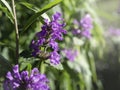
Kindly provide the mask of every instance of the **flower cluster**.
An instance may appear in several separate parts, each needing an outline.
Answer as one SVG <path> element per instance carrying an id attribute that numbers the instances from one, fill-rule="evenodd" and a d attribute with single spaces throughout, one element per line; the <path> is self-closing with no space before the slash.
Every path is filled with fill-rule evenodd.
<path id="1" fill-rule="evenodd" d="M 23 71 L 20 73 L 19 74 L 19 69 L 18 65 L 16 65 L 13 67 L 13 71 L 12 72 L 8 72 L 6 76 L 6 79 L 3 86 L 4 90 L 50 90 L 48 85 L 46 84 L 49 82 L 45 75 L 44 74 L 40 74 L 38 69 L 36 68 L 34 68 L 31 72 L 31 74 L 28 73 L 28 71 Z"/>
<path id="2" fill-rule="evenodd" d="M 78 54 L 79 53 L 75 50 L 71 49 L 64 49 L 62 52 L 64 53 L 66 58 L 71 61 L 74 61 Z"/>
<path id="3" fill-rule="evenodd" d="M 76 27 L 73 31 L 73 34 L 76 35 L 80 36 L 78 35 L 82 36 L 81 35 L 89 39 L 91 36 L 91 30 L 93 26 L 92 25 L 92 19 L 90 15 L 88 13 L 85 17 L 80 20 L 80 21 L 79 23 L 76 19 L 74 22 L 75 25 L 79 25 L 78 26 L 77 30 Z"/>
<path id="4" fill-rule="evenodd" d="M 57 41 L 59 40 L 63 40 L 63 34 L 66 34 L 66 30 L 65 30 L 62 28 L 66 25 L 63 23 L 63 19 L 61 18 L 61 14 L 57 12 L 58 13 L 55 13 L 52 17 L 52 19 L 50 23 L 46 18 L 45 23 L 41 28 L 41 31 L 36 34 L 36 38 L 37 38 L 36 40 L 32 40 L 32 42 L 30 46 L 30 47 L 32 50 L 32 55 L 35 56 L 40 55 L 38 54 L 49 52 L 49 55 L 46 56 L 50 59 L 50 63 L 55 65 L 60 63 L 60 55 L 58 53 L 59 47 Z M 47 49 L 48 49 L 50 50 L 47 51 Z M 44 50 L 41 49 L 45 48 L 44 49 Z M 45 49 L 46 51 L 44 52 Z"/>
<path id="5" fill-rule="evenodd" d="M 120 29 L 119 28 L 115 29 L 117 28 L 112 28 L 112 27 L 106 32 L 107 34 L 105 35 L 111 36 L 109 37 L 113 36 L 117 37 L 115 36 L 120 36 Z"/>

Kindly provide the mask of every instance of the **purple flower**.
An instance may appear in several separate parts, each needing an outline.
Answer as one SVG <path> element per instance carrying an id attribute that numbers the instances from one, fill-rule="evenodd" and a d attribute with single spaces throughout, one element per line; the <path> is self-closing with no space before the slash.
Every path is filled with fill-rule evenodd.
<path id="1" fill-rule="evenodd" d="M 71 32 L 75 35 L 77 35 L 81 34 L 81 30 L 80 29 L 76 29 Z"/>
<path id="2" fill-rule="evenodd" d="M 86 30 L 88 29 L 84 30 L 81 34 L 84 36 L 89 39 L 91 38 L 91 35 L 90 30 Z"/>
<path id="3" fill-rule="evenodd" d="M 50 42 L 51 43 L 49 43 L 53 50 L 54 48 L 54 51 L 58 51 L 58 43 L 51 39 Z"/>
<path id="4" fill-rule="evenodd" d="M 107 31 L 108 36 L 116 36 L 114 37 L 119 36 L 120 36 L 120 29 L 118 27 L 117 29 L 112 27 Z"/>
<path id="5" fill-rule="evenodd" d="M 61 14 L 57 12 L 57 13 L 52 16 L 52 20 L 54 21 L 58 20 L 62 20 L 61 15 Z"/>
<path id="6" fill-rule="evenodd" d="M 61 14 L 57 12 L 57 13 L 52 16 L 52 19 L 50 23 L 47 19 L 43 20 L 45 21 L 45 24 L 41 27 L 41 31 L 36 34 L 36 40 L 33 40 L 31 43 L 30 47 L 32 50 L 32 55 L 35 56 L 40 55 L 41 52 L 44 52 L 43 49 L 41 51 L 41 47 L 44 48 L 48 47 L 52 49 L 50 50 L 53 51 L 48 53 L 51 53 L 49 57 L 51 57 L 50 60 L 51 58 L 51 63 L 54 64 L 56 64 L 60 62 L 60 60 L 56 59 L 55 59 L 53 54 L 56 54 L 54 55 L 58 56 L 60 55 L 56 52 L 59 50 L 59 46 L 57 42 L 57 41 L 62 40 L 63 40 L 63 34 L 66 34 L 67 33 L 65 29 L 64 31 L 63 27 L 66 25 L 63 23 L 63 19 L 61 18 Z M 47 51 L 48 50 L 44 51 L 47 52 Z"/>
<path id="7" fill-rule="evenodd" d="M 80 22 L 83 29 L 84 27 L 85 31 L 87 29 L 88 30 L 92 29 L 93 25 L 92 27 L 92 19 L 90 15 L 88 13 L 83 19 L 82 18 Z"/>
<path id="8" fill-rule="evenodd" d="M 82 36 L 83 36 L 89 39 L 91 36 L 91 30 L 93 26 L 92 23 L 92 19 L 90 15 L 88 14 L 79 21 L 81 22 L 79 22 L 76 20 L 74 20 L 74 24 L 78 26 L 78 28 L 76 28 L 72 31 L 73 35 Z"/>
<path id="9" fill-rule="evenodd" d="M 80 25 L 80 21 L 79 23 L 76 19 L 73 21 L 74 24 L 79 26 Z"/>
<path id="10" fill-rule="evenodd" d="M 79 53 L 75 50 L 71 49 L 65 49 L 61 52 L 63 52 L 68 60 L 73 61 L 74 61 L 78 54 Z"/>
<path id="11" fill-rule="evenodd" d="M 15 65 L 13 68 L 12 72 L 8 72 L 6 76 L 6 80 L 4 82 L 3 86 L 4 90 L 50 90 L 50 89 L 47 83 L 49 82 L 48 80 L 44 74 L 40 74 L 38 69 L 36 68 L 35 67 L 32 71 L 30 75 L 28 72 L 29 71 L 23 71 L 20 73 L 19 74 L 19 69 L 18 65 Z"/>
<path id="12" fill-rule="evenodd" d="M 60 63 L 60 56 L 56 51 L 52 51 L 54 52 L 51 52 L 50 59 L 51 64 L 52 64 L 56 65 Z"/>

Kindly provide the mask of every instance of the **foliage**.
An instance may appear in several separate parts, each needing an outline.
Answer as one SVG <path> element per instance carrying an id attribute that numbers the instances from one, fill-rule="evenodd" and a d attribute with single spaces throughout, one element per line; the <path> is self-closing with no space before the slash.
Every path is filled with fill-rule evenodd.
<path id="1" fill-rule="evenodd" d="M 29 1 L 23 0 L 17 0 L 19 1 L 15 1 L 16 7 L 18 27 L 20 35 L 19 44 L 19 59 L 20 71 L 26 70 L 30 72 L 32 68 L 37 67 L 41 73 L 45 73 L 47 76 L 51 90 L 102 90 L 102 86 L 100 81 L 97 77 L 95 63 L 94 55 L 93 50 L 97 50 L 99 56 L 102 56 L 101 51 L 105 44 L 103 37 L 103 29 L 100 23 L 99 18 L 97 14 L 94 9 L 94 5 L 95 1 L 93 0 L 35 0 L 27 0 Z M 44 20 L 45 19 L 51 20 L 51 15 L 56 12 L 60 12 L 62 15 L 66 24 L 65 29 L 67 30 L 67 34 L 63 35 L 64 39 L 63 41 L 59 41 L 58 43 L 60 48 L 58 52 L 60 54 L 61 58 L 61 63 L 57 65 L 52 65 L 48 59 L 44 61 L 44 58 L 38 57 L 33 57 L 31 54 L 32 51 L 29 47 L 31 42 L 34 37 L 35 39 L 35 33 L 41 31 L 40 27 L 46 23 Z M 0 81 L 3 83 L 5 76 L 6 72 L 11 70 L 12 66 L 14 66 L 17 62 L 15 58 L 16 53 L 15 52 L 16 47 L 15 46 L 16 40 L 15 38 L 14 17 L 11 5 L 11 1 L 5 0 L 1 0 L 0 3 L 0 21 L 1 25 L 0 30 L 0 51 L 1 55 L 0 56 Z M 72 30 L 77 26 L 73 24 L 74 19 L 75 20 L 81 20 L 86 14 L 90 14 L 92 16 L 93 20 L 93 29 L 91 30 L 92 35 L 90 39 L 79 37 L 76 36 L 72 34 Z M 62 51 L 66 48 L 67 49 L 72 48 L 73 50 L 77 50 L 78 54 L 75 58 L 75 60 L 71 61 L 66 57 L 64 52 Z M 49 52 L 52 51 L 50 48 Z M 43 49 L 45 48 L 40 48 Z"/>

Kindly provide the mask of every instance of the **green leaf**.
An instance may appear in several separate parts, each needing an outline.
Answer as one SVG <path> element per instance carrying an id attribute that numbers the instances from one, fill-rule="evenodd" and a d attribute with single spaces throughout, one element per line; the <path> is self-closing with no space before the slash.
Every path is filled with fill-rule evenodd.
<path id="1" fill-rule="evenodd" d="M 85 43 L 84 42 L 83 40 L 76 37 L 73 37 L 73 41 L 75 45 L 77 45 L 81 46 Z"/>
<path id="2" fill-rule="evenodd" d="M 45 63 L 55 68 L 55 69 L 62 70 L 64 69 L 63 65 L 60 63 L 56 65 L 50 63 L 50 60 L 47 60 L 43 63 Z"/>
<path id="3" fill-rule="evenodd" d="M 88 52 L 88 55 L 87 55 L 89 59 L 89 61 L 88 59 L 90 67 L 93 77 L 93 80 L 96 84 L 97 82 L 97 77 L 95 64 L 94 57 L 92 53 L 90 52 Z"/>
<path id="4" fill-rule="evenodd" d="M 24 58 L 28 58 L 32 57 L 31 54 L 30 50 L 25 50 L 21 52 L 20 55 L 20 56 Z"/>
<path id="5" fill-rule="evenodd" d="M 72 85 L 72 80 L 69 74 L 70 73 L 64 72 L 63 72 L 61 76 L 60 74 L 60 81 L 59 79 L 60 83 L 59 86 L 60 84 L 60 90 L 73 90 L 72 87 L 71 83 Z M 75 88 L 74 90 L 76 90 Z"/>
<path id="6" fill-rule="evenodd" d="M 7 43 L 0 42 L 0 46 L 3 46 L 8 48 L 12 50 L 15 50 L 13 46 L 12 46 Z"/>
<path id="7" fill-rule="evenodd" d="M 2 42 L 0 42 L 1 47 L 2 46 L 6 46 L 6 44 Z"/>
<path id="8" fill-rule="evenodd" d="M 32 67 L 32 66 L 29 62 L 27 66 L 27 70 L 30 74 Z"/>
<path id="9" fill-rule="evenodd" d="M 53 67 L 59 70 L 63 70 L 64 69 L 62 64 L 61 63 L 57 65 L 52 65 Z"/>
<path id="10" fill-rule="evenodd" d="M 11 8 L 9 4 L 6 0 L 1 0 L 1 2 L 5 5 L 8 10 L 8 11 L 4 9 L 6 8 L 3 8 L 0 4 L 0 10 L 2 7 L 2 11 L 8 15 L 10 20 L 13 22 L 13 13 Z M 5 10 L 5 11 L 4 12 L 4 10 Z"/>
<path id="11" fill-rule="evenodd" d="M 27 8 L 37 13 L 38 11 L 39 13 L 40 9 L 34 5 L 26 2 L 20 2 L 20 4 L 21 4 Z M 45 18 L 49 20 L 50 22 L 50 20 L 49 16 L 45 13 L 43 13 L 40 17 L 39 15 L 39 20 L 42 21 L 40 22 L 44 24 L 44 20 Z"/>
<path id="12" fill-rule="evenodd" d="M 32 4 L 25 2 L 21 2 L 19 3 L 31 10 L 36 12 L 39 11 L 39 8 Z"/>
<path id="13" fill-rule="evenodd" d="M 13 14 L 12 10 L 10 6 L 7 2 L 6 0 L 1 0 L 3 3 L 8 9 L 12 15 L 13 15 Z"/>
<path id="14" fill-rule="evenodd" d="M 47 11 L 61 2 L 63 0 L 54 0 L 54 1 L 50 3 L 44 7 L 32 16 L 30 18 L 26 23 L 26 24 L 23 29 L 22 33 L 26 30 L 27 30 L 28 27 L 34 22 L 35 22 L 36 19 L 41 15 Z"/>
<path id="15" fill-rule="evenodd" d="M 13 17 L 10 13 L 7 8 L 2 6 L 1 4 L 0 6 L 0 10 L 5 13 L 8 18 L 9 18 L 12 23 L 13 23 Z"/>
<path id="16" fill-rule="evenodd" d="M 6 60 L 0 53 L 0 77 L 4 76 L 5 75 L 7 71 L 12 69 L 12 65 L 10 64 L 8 60 Z"/>

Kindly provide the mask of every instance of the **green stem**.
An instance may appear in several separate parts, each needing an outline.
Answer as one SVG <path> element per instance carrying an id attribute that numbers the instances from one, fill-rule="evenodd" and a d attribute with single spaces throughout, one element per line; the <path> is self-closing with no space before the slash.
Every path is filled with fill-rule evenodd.
<path id="1" fill-rule="evenodd" d="M 41 73 L 43 74 L 45 71 L 45 65 L 43 61 L 40 63 L 40 67 L 39 68 Z"/>
<path id="2" fill-rule="evenodd" d="M 16 64 L 18 64 L 19 52 L 19 34 L 17 21 L 16 12 L 15 8 L 15 4 L 14 0 L 12 0 L 12 5 L 14 17 L 15 30 L 16 38 Z"/>

